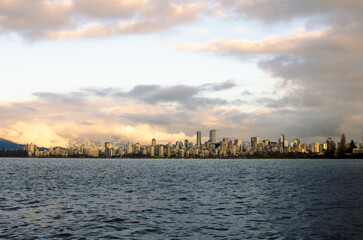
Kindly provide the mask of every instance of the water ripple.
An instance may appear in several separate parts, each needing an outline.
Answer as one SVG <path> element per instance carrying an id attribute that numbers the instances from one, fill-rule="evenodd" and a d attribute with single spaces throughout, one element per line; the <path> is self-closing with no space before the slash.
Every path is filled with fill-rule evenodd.
<path id="1" fill-rule="evenodd" d="M 141 160 L 61 159 L 0 159 L 0 239 L 7 239 L 101 239 L 231 239 L 363 239 L 363 160 L 358 160 L 167 160 L 147 159 Z"/>

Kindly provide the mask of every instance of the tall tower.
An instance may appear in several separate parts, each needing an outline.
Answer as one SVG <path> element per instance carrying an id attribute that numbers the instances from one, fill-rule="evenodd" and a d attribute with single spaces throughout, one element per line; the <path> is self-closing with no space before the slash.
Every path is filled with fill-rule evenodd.
<path id="1" fill-rule="evenodd" d="M 210 142 L 213 143 L 217 143 L 216 130 L 210 130 Z"/>
<path id="2" fill-rule="evenodd" d="M 251 146 L 255 148 L 256 148 L 259 143 L 259 137 L 251 137 Z"/>
<path id="3" fill-rule="evenodd" d="M 110 142 L 105 142 L 105 152 L 108 157 L 110 154 L 110 146 L 111 148 Z"/>
<path id="4" fill-rule="evenodd" d="M 185 149 L 187 149 L 189 145 L 189 142 L 186 138 L 184 142 Z"/>
<path id="5" fill-rule="evenodd" d="M 281 134 L 280 136 L 279 143 L 280 147 L 285 147 L 284 144 L 285 139 L 284 138 L 284 134 Z"/>
<path id="6" fill-rule="evenodd" d="M 333 149 L 333 143 L 332 138 L 329 137 L 329 139 L 328 137 L 326 141 L 327 145 L 327 150 L 330 151 Z"/>
<path id="7" fill-rule="evenodd" d="M 342 134 L 340 143 L 340 147 L 342 151 L 345 151 L 346 149 L 346 141 L 345 134 Z"/>
<path id="8" fill-rule="evenodd" d="M 200 147 L 201 147 L 201 131 L 197 131 L 197 146 Z"/>
<path id="9" fill-rule="evenodd" d="M 127 145 L 127 154 L 132 154 L 133 152 L 133 150 L 131 142 L 128 142 Z"/>
<path id="10" fill-rule="evenodd" d="M 152 140 L 152 146 L 155 147 L 156 145 L 156 139 L 154 137 Z"/>
<path id="11" fill-rule="evenodd" d="M 162 145 L 158 145 L 158 151 L 159 157 L 163 158 L 164 156 L 164 146 Z"/>

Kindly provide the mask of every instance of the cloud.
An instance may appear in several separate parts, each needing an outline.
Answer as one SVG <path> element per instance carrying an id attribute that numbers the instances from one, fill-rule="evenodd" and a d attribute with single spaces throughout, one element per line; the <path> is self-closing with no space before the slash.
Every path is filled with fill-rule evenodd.
<path id="1" fill-rule="evenodd" d="M 116 142 L 139 141 L 147 143 L 155 136 L 166 141 L 193 137 L 196 129 L 205 132 L 212 128 L 218 129 L 218 134 L 248 140 L 253 134 L 265 138 L 277 138 L 281 132 L 288 136 L 322 140 L 330 136 L 339 136 L 343 131 L 357 140 L 361 137 L 363 117 L 363 83 L 363 26 L 363 2 L 358 0 L 346 1 L 307 0 L 245 1 L 223 0 L 207 1 L 127 0 L 74 0 L 34 1 L 16 0 L 0 2 L 0 34 L 17 33 L 26 38 L 70 39 L 85 38 L 103 38 L 129 34 L 146 34 L 170 29 L 197 21 L 206 16 L 218 16 L 215 6 L 220 6 L 219 15 L 228 18 L 242 18 L 248 21 L 258 21 L 263 26 L 289 26 L 303 23 L 303 27 L 278 35 L 268 35 L 258 40 L 240 39 L 220 39 L 202 44 L 188 43 L 177 45 L 181 49 L 198 53 L 211 53 L 256 62 L 258 67 L 278 82 L 270 95 L 244 89 L 234 81 L 191 86 L 185 85 L 138 85 L 127 91 L 116 88 L 87 88 L 71 93 L 54 93 L 40 92 L 33 94 L 38 98 L 30 101 L 0 105 L 0 132 L 2 137 L 19 142 L 35 139 L 36 133 L 46 131 L 42 144 L 59 144 L 69 141 L 88 141 L 100 143 L 111 138 Z M 242 96 L 248 96 L 248 101 L 230 98 L 228 90 L 241 90 Z M 29 131 L 22 136 L 22 131 Z"/>
<path id="2" fill-rule="evenodd" d="M 248 59 L 256 62 L 259 68 L 278 81 L 275 87 L 276 96 L 258 96 L 254 94 L 254 105 L 270 110 L 262 116 L 270 127 L 280 127 L 282 131 L 288 131 L 298 136 L 309 137 L 321 137 L 329 134 L 336 135 L 341 131 L 348 131 L 358 139 L 363 125 L 357 123 L 356 119 L 361 119 L 363 96 L 362 72 L 363 58 L 363 28 L 361 24 L 363 17 L 361 13 L 363 9 L 363 1 L 300 1 L 296 0 L 288 1 L 284 0 L 272 1 L 261 0 L 255 1 L 242 1 L 220 0 L 219 2 L 236 17 L 259 21 L 263 26 L 277 24 L 282 25 L 286 22 L 297 20 L 304 23 L 305 27 L 293 30 L 282 35 L 270 35 L 259 40 L 252 41 L 245 39 L 222 39 L 203 44 L 188 43 L 179 45 L 179 49 L 199 53 L 211 53 L 219 55 L 228 56 L 244 61 Z M 255 124 L 257 130 L 266 126 Z"/>
<path id="3" fill-rule="evenodd" d="M 152 138 L 157 138 L 159 142 L 165 143 L 171 141 L 183 140 L 192 138 L 181 131 L 176 131 L 175 125 L 190 123 L 187 116 L 174 109 L 169 109 L 168 114 L 163 112 L 169 108 L 157 106 L 147 106 L 138 103 L 132 100 L 124 100 L 122 106 L 117 99 L 110 99 L 106 97 L 102 99 L 92 99 L 88 97 L 83 100 L 83 105 L 81 106 L 70 101 L 66 101 L 59 103 L 58 99 L 52 98 L 46 98 L 24 102 L 17 104 L 11 104 L 1 105 L 0 126 L 0 136 L 6 139 L 19 143 L 33 143 L 38 145 L 47 147 L 54 146 L 68 146 L 69 142 L 76 144 L 85 143 L 92 145 L 102 146 L 105 141 L 111 141 L 115 144 L 122 145 L 130 141 L 135 143 L 138 142 L 145 144 L 149 142 Z M 37 111 L 30 111 L 29 108 L 35 108 Z M 166 128 L 170 126 L 169 130 Z"/>
<path id="4" fill-rule="evenodd" d="M 98 0 L 78 0 L 74 2 L 74 7 L 76 11 L 85 15 L 91 18 L 130 18 L 134 16 L 138 12 L 143 9 L 147 6 L 147 0 L 129 0 L 125 1 L 115 0 L 111 1 L 109 0 L 105 0 L 101 2 Z"/>
<path id="5" fill-rule="evenodd" d="M 183 108 L 161 102 L 150 104 L 139 100 L 133 96 L 120 98 L 113 95 L 100 94 L 92 95 L 91 90 L 88 95 L 83 91 L 82 105 L 67 100 L 63 101 L 60 93 L 49 97 L 44 97 L 30 101 L 7 104 L 0 104 L 0 137 L 20 143 L 34 143 L 41 146 L 66 146 L 70 143 L 76 145 L 83 143 L 90 146 L 102 146 L 105 141 L 110 141 L 116 146 L 123 145 L 130 141 L 134 143 L 149 144 L 151 139 L 155 138 L 161 143 L 173 142 L 187 139 L 195 143 L 195 132 L 200 130 L 206 138 L 210 129 L 217 129 L 218 140 L 223 137 L 240 138 L 248 141 L 252 135 L 273 140 L 277 139 L 280 133 L 285 133 L 288 139 L 297 137 L 314 140 L 322 140 L 330 136 L 338 138 L 343 131 L 350 137 L 359 138 L 356 129 L 363 119 L 362 111 L 354 115 L 354 126 L 350 126 L 351 122 L 352 110 L 360 106 L 329 105 L 325 105 L 326 111 L 320 109 L 301 106 L 301 109 L 287 108 L 288 105 L 278 108 L 269 107 L 247 111 L 240 104 L 230 102 L 226 105 L 215 104 L 210 100 L 191 95 L 198 106 L 198 110 Z M 345 109 L 346 116 L 342 115 L 337 117 L 334 111 L 336 107 Z M 141 94 L 140 87 L 123 93 L 131 92 Z M 159 87 L 153 87 L 145 88 L 152 92 L 158 91 Z M 75 93 L 62 93 L 66 96 L 70 96 Z M 108 92 L 117 93 L 116 89 Z M 262 104 L 257 102 L 256 106 Z M 168 102 L 171 98 L 166 98 Z M 205 101 L 209 101 L 206 105 Z"/>
<path id="6" fill-rule="evenodd" d="M 241 94 L 244 96 L 251 96 L 252 94 L 250 91 L 246 90 Z"/>
<path id="7" fill-rule="evenodd" d="M 84 94 L 80 93 L 76 92 L 78 93 L 61 94 L 42 92 L 35 92 L 37 93 L 33 93 L 33 95 L 38 97 L 41 99 L 48 100 L 56 102 L 64 103 L 69 104 L 82 104 L 83 100 Z"/>
<path id="8" fill-rule="evenodd" d="M 311 39 L 317 39 L 322 37 L 325 35 L 325 31 L 319 31 L 307 32 L 306 29 L 301 28 L 297 29 L 288 35 L 283 37 L 276 35 L 271 35 L 259 41 L 239 40 L 219 40 L 203 45 L 199 45 L 191 43 L 187 44 L 181 44 L 177 46 L 180 49 L 188 51 L 197 52 L 209 52 L 223 54 L 228 54 L 237 56 L 255 54 L 270 54 L 283 53 L 296 50 L 302 44 L 307 41 Z"/>
<path id="9" fill-rule="evenodd" d="M 175 104 L 191 110 L 195 110 L 203 106 L 227 105 L 229 103 L 226 99 L 204 97 L 203 94 L 210 92 L 227 90 L 238 86 L 233 80 L 228 80 L 221 83 L 212 83 L 199 86 L 178 85 L 170 86 L 163 86 L 155 84 L 149 85 L 140 85 L 134 86 L 130 91 L 124 91 L 117 89 L 92 89 L 94 88 L 83 89 L 84 93 L 93 94 L 100 97 L 108 96 L 109 97 L 123 99 L 134 99 L 145 103 L 154 105 L 159 104 Z"/>
<path id="10" fill-rule="evenodd" d="M 146 114 L 142 113 L 130 114 L 122 114 L 120 117 L 124 119 L 128 119 L 132 121 L 132 122 L 141 123 L 147 123 L 153 125 L 165 126 L 175 124 L 175 123 L 182 124 L 192 124 L 187 114 L 183 112 L 175 112 L 172 114 L 164 113 L 160 113 L 156 114 L 152 113 Z"/>
<path id="11" fill-rule="evenodd" d="M 0 135 L 5 137 L 5 139 L 9 139 L 22 144 L 27 143 L 33 143 L 39 146 L 49 147 L 54 146 L 68 146 L 69 140 L 63 137 L 59 136 L 51 126 L 44 123 L 32 122 L 17 121 L 9 125 L 5 128 L 0 128 Z"/>
<path id="12" fill-rule="evenodd" d="M 152 103 L 165 102 L 176 102 L 181 103 L 185 100 L 190 99 L 194 97 L 199 93 L 199 89 L 196 87 L 187 86 L 183 85 L 179 85 L 167 87 L 163 87 L 159 85 L 140 85 L 135 87 L 127 93 L 126 92 L 125 96 L 141 99 L 146 102 Z"/>
<path id="13" fill-rule="evenodd" d="M 56 0 L 52 1 L 40 0 L 18 0 L 14 1 L 2 1 L 0 4 L 0 25 L 4 33 L 8 33 L 15 32 L 29 39 L 37 39 L 41 38 L 54 39 L 100 38 L 104 38 L 128 34 L 146 34 L 161 31 L 181 25 L 197 21 L 202 18 L 203 14 L 210 9 L 207 3 L 190 1 L 143 0 L 76 0 Z"/>
<path id="14" fill-rule="evenodd" d="M 10 1 L 6 0 L 0 2 L 0 25 L 4 32 L 16 32 L 25 36 L 32 36 L 41 34 L 46 29 L 62 27 L 66 25 L 72 25 L 75 21 L 72 15 L 72 9 L 73 5 L 72 1 L 68 0 L 51 1 L 35 0 L 30 1 L 26 0 L 18 0 Z"/>
<path id="15" fill-rule="evenodd" d="M 333 0 L 329 1 L 323 0 L 308 0 L 304 1 L 294 0 L 277 0 L 273 1 L 265 0 L 245 1 L 239 0 L 218 0 L 219 3 L 237 16 L 243 18 L 251 19 L 252 18 L 261 20 L 268 24 L 290 20 L 299 19 L 309 19 L 320 20 L 319 22 L 333 21 L 347 13 L 358 16 L 363 11 L 363 3 L 359 0 L 353 0 L 347 1 Z"/>
<path id="16" fill-rule="evenodd" d="M 145 144 L 155 137 L 163 143 L 186 139 L 193 140 L 196 129 L 205 129 L 203 122 L 208 122 L 210 113 L 216 106 L 229 104 L 227 100 L 203 97 L 206 92 L 222 90 L 214 87 L 225 86 L 224 82 L 207 85 L 210 87 L 179 85 L 171 86 L 149 85 L 138 85 L 128 91 L 115 88 L 98 89 L 94 88 L 82 89 L 76 92 L 62 93 L 38 92 L 33 94 L 38 98 L 30 101 L 7 103 L 0 103 L 0 137 L 20 143 L 34 143 L 44 147 L 57 146 L 68 146 L 70 141 L 74 144 L 83 143 L 100 146 L 106 141 L 111 141 L 115 144 L 121 145 L 131 141 Z"/>
<path id="17" fill-rule="evenodd" d="M 203 88 L 207 90 L 217 91 L 221 91 L 230 89 L 234 88 L 238 86 L 235 82 L 236 81 L 231 80 L 227 80 L 227 81 L 221 83 L 205 84 L 201 86 Z"/>
<path id="18" fill-rule="evenodd" d="M 212 33 L 207 29 L 201 28 L 195 28 L 193 29 L 187 30 L 187 33 L 191 35 L 208 35 Z"/>

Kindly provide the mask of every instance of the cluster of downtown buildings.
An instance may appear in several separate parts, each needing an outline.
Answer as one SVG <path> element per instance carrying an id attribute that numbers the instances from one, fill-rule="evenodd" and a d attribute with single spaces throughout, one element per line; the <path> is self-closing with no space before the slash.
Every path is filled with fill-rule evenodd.
<path id="1" fill-rule="evenodd" d="M 196 145 L 187 140 L 183 141 L 178 141 L 174 144 L 170 142 L 167 144 L 157 144 L 157 139 L 152 139 L 151 145 L 140 145 L 139 143 L 133 144 L 128 142 L 126 146 L 117 147 L 111 146 L 111 142 L 106 142 L 103 148 L 86 147 L 82 145 L 78 147 L 71 147 L 67 149 L 59 147 L 47 149 L 39 149 L 35 144 L 25 144 L 25 150 L 29 157 L 81 157 L 108 158 L 112 157 L 119 158 L 137 157 L 148 158 L 215 158 L 238 157 L 268 156 L 274 154 L 280 155 L 292 153 L 307 154 L 322 154 L 342 146 L 342 141 L 348 148 L 349 146 L 345 141 L 345 137 L 341 142 L 337 144 L 329 137 L 324 143 L 315 142 L 308 145 L 302 144 L 300 139 L 296 139 L 292 142 L 288 142 L 282 133 L 277 142 L 273 142 L 267 139 L 260 141 L 259 137 L 252 137 L 250 142 L 244 142 L 240 139 L 231 140 L 224 137 L 222 141 L 217 142 L 217 130 L 210 130 L 210 136 L 208 141 L 202 144 L 202 138 L 200 130 L 197 133 Z M 363 153 L 363 143 L 356 143 L 356 147 L 353 149 L 353 153 Z"/>

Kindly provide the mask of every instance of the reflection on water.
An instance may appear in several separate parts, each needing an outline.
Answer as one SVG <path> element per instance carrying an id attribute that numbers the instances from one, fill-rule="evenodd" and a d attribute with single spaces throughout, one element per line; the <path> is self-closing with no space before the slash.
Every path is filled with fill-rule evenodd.
<path id="1" fill-rule="evenodd" d="M 200 239 L 220 238 L 225 239 L 280 239 L 363 239 L 363 160 L 357 160 L 166 160 L 137 160 L 47 159 L 0 159 L 0 238 L 94 238 L 177 239 L 195 238 Z"/>

